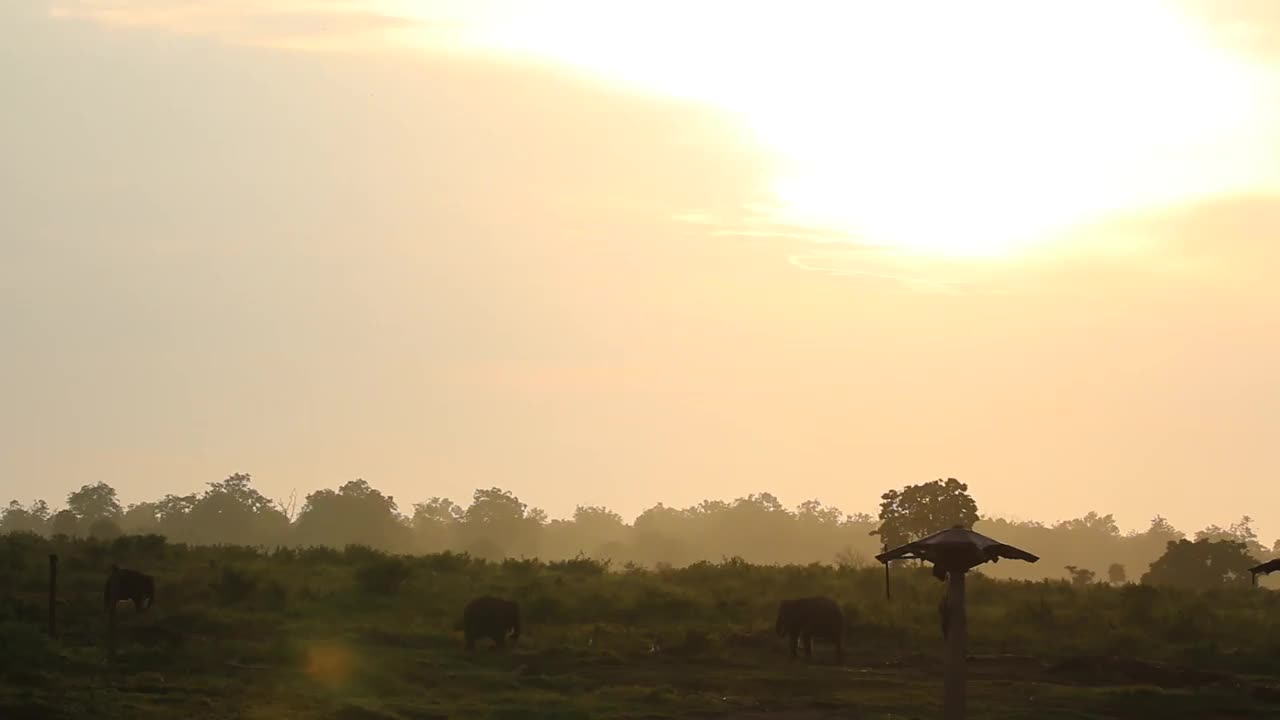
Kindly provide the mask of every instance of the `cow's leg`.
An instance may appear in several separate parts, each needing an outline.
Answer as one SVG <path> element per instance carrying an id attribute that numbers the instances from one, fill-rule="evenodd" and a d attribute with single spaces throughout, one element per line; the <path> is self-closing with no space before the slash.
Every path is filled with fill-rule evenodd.
<path id="1" fill-rule="evenodd" d="M 797 657 L 797 645 L 799 637 L 798 633 L 792 632 L 789 636 L 790 657 L 793 659 Z"/>
<path id="2" fill-rule="evenodd" d="M 806 632 L 803 636 L 804 649 L 806 658 L 811 658 L 812 654 L 812 635 Z"/>

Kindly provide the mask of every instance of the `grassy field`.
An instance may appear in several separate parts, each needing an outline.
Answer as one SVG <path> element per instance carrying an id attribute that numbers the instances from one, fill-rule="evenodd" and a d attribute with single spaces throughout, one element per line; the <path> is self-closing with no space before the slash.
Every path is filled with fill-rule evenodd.
<path id="1" fill-rule="evenodd" d="M 939 716 L 942 646 L 935 609 L 943 587 L 922 568 L 895 569 L 892 601 L 885 600 L 883 570 L 811 566 L 765 567 L 731 561 L 673 569 L 606 568 L 590 561 L 485 563 L 456 555 L 389 557 L 362 548 L 258 551 L 248 549 L 171 546 L 156 538 L 125 537 L 113 543 L 0 537 L 0 718 L 332 718 L 336 720 L 455 718 L 926 718 Z M 1061 582 L 1020 583 L 975 577 L 970 584 L 971 718 L 1215 718 L 1280 717 L 1280 594 L 1264 590 L 1198 594 L 1130 586 L 1073 588 Z M 844 666 L 835 666 L 829 646 L 815 643 L 814 660 L 790 662 L 771 625 L 779 598 L 824 593 L 843 603 L 849 625 Z M 525 628 L 519 644 L 509 650 L 466 653 L 454 625 L 467 598 L 490 592 L 520 600 Z M 118 659 L 107 661 L 101 588 L 112 561 L 157 576 L 157 605 L 142 615 L 120 605 Z M 47 558 L 50 552 L 60 557 L 59 633 L 55 641 L 45 637 Z"/>

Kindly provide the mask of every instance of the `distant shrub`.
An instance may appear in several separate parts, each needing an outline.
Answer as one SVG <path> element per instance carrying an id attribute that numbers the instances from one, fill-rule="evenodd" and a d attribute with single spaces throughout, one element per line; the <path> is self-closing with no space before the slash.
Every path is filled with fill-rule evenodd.
<path id="1" fill-rule="evenodd" d="M 111 553 L 118 558 L 135 558 L 160 559 L 165 555 L 167 547 L 167 540 L 164 536 L 156 534 L 144 534 L 142 535 L 124 535 L 117 538 L 111 543 Z"/>
<path id="2" fill-rule="evenodd" d="M 632 604 L 636 614 L 641 617 L 660 617 L 667 619 L 689 618 L 699 614 L 702 608 L 695 594 L 659 585 L 642 587 L 634 596 Z"/>
<path id="3" fill-rule="evenodd" d="M 566 604 L 556 596 L 547 594 L 540 594 L 523 603 L 520 611 L 528 623 L 551 623 L 564 620 L 568 615 Z"/>
<path id="4" fill-rule="evenodd" d="M 501 561 L 501 566 L 504 573 L 525 576 L 536 574 L 541 570 L 542 564 L 535 558 L 528 559 L 524 558 L 506 558 Z"/>
<path id="5" fill-rule="evenodd" d="M 218 599 L 225 604 L 236 604 L 243 603 L 251 597 L 258 585 L 258 577 L 251 572 L 235 566 L 223 566 L 215 589 Z"/>
<path id="6" fill-rule="evenodd" d="M 284 546 L 276 546 L 269 556 L 274 561 L 289 563 L 299 560 L 302 554 L 298 549 Z"/>
<path id="7" fill-rule="evenodd" d="M 5 549 L 4 558 L 11 569 L 21 569 L 30 560 L 37 558 L 39 554 L 49 548 L 49 543 L 43 537 L 31 532 L 14 532 L 3 535 L 3 545 Z"/>
<path id="8" fill-rule="evenodd" d="M 410 576 L 411 570 L 409 563 L 398 557 L 391 557 L 381 556 L 367 561 L 357 567 L 355 571 L 355 580 L 360 589 L 366 592 L 384 595 L 395 594 Z"/>
<path id="9" fill-rule="evenodd" d="M 280 610 L 284 608 L 288 605 L 288 592 L 283 584 L 273 579 L 264 584 L 259 593 L 265 608 L 273 610 Z"/>
<path id="10" fill-rule="evenodd" d="M 374 561 L 387 556 L 382 552 L 369 546 L 361 544 L 347 544 L 344 549 L 342 555 L 345 561 L 352 564 L 362 564 Z"/>
<path id="11" fill-rule="evenodd" d="M 119 525 L 113 519 L 103 517 L 96 520 L 89 526 L 88 533 L 89 537 L 98 540 L 113 540 L 118 538 L 122 535 L 122 531 Z"/>
<path id="12" fill-rule="evenodd" d="M 580 554 L 573 559 L 551 562 L 547 564 L 548 569 L 568 574 L 590 576 L 601 575 L 607 572 L 611 564 L 611 560 L 596 560 Z"/>
<path id="13" fill-rule="evenodd" d="M 342 553 L 333 547 L 320 545 L 322 546 L 309 546 L 297 549 L 296 551 L 298 559 L 307 564 L 315 565 L 335 563 L 342 557 Z"/>
<path id="14" fill-rule="evenodd" d="M 433 572 L 446 573 L 461 572 L 476 562 L 468 553 L 456 553 L 449 551 L 424 556 L 421 560 L 426 567 Z"/>
<path id="15" fill-rule="evenodd" d="M 0 655 L 0 673 L 5 673 L 22 670 L 46 664 L 56 653 L 50 640 L 34 624 L 8 621 L 0 621 L 0 648 L 4 648 Z"/>

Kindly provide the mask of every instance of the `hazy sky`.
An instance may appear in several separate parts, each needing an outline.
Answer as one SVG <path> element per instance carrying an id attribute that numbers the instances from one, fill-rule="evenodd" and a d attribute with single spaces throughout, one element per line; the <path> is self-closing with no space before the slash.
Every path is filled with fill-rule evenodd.
<path id="1" fill-rule="evenodd" d="M 608 505 L 629 517 L 658 501 L 677 505 L 771 490 L 790 506 L 810 498 L 873 513 L 884 489 L 951 475 L 969 482 L 983 512 L 1052 521 L 1101 510 L 1136 528 L 1159 512 L 1187 531 L 1253 514 L 1267 543 L 1280 534 L 1280 287 L 1271 278 L 1280 250 L 1280 4 L 1268 1 L 646 3 L 348 0 L 9 0 L 0 7 L 0 498 L 61 500 L 73 488 L 103 479 L 131 502 L 191 490 L 243 470 L 272 498 L 366 478 L 406 508 L 434 494 L 465 501 L 474 487 L 501 486 L 561 517 L 577 503 Z"/>

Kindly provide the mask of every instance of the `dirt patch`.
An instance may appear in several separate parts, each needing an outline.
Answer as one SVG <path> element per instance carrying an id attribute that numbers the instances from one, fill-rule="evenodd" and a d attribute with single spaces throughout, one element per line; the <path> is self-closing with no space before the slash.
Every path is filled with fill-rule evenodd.
<path id="1" fill-rule="evenodd" d="M 62 720 L 70 715 L 55 705 L 39 701 L 28 701 L 24 702 L 6 703 L 0 702 L 0 718 L 7 720 Z"/>
<path id="2" fill-rule="evenodd" d="M 1226 683 L 1232 681 L 1232 676 L 1225 673 L 1177 667 L 1143 661 L 1131 658 L 1111 657 L 1075 657 L 1063 660 L 1051 666 L 1047 671 L 1052 675 L 1090 683 L 1126 685 L 1142 684 L 1175 689 L 1197 687 Z"/>

